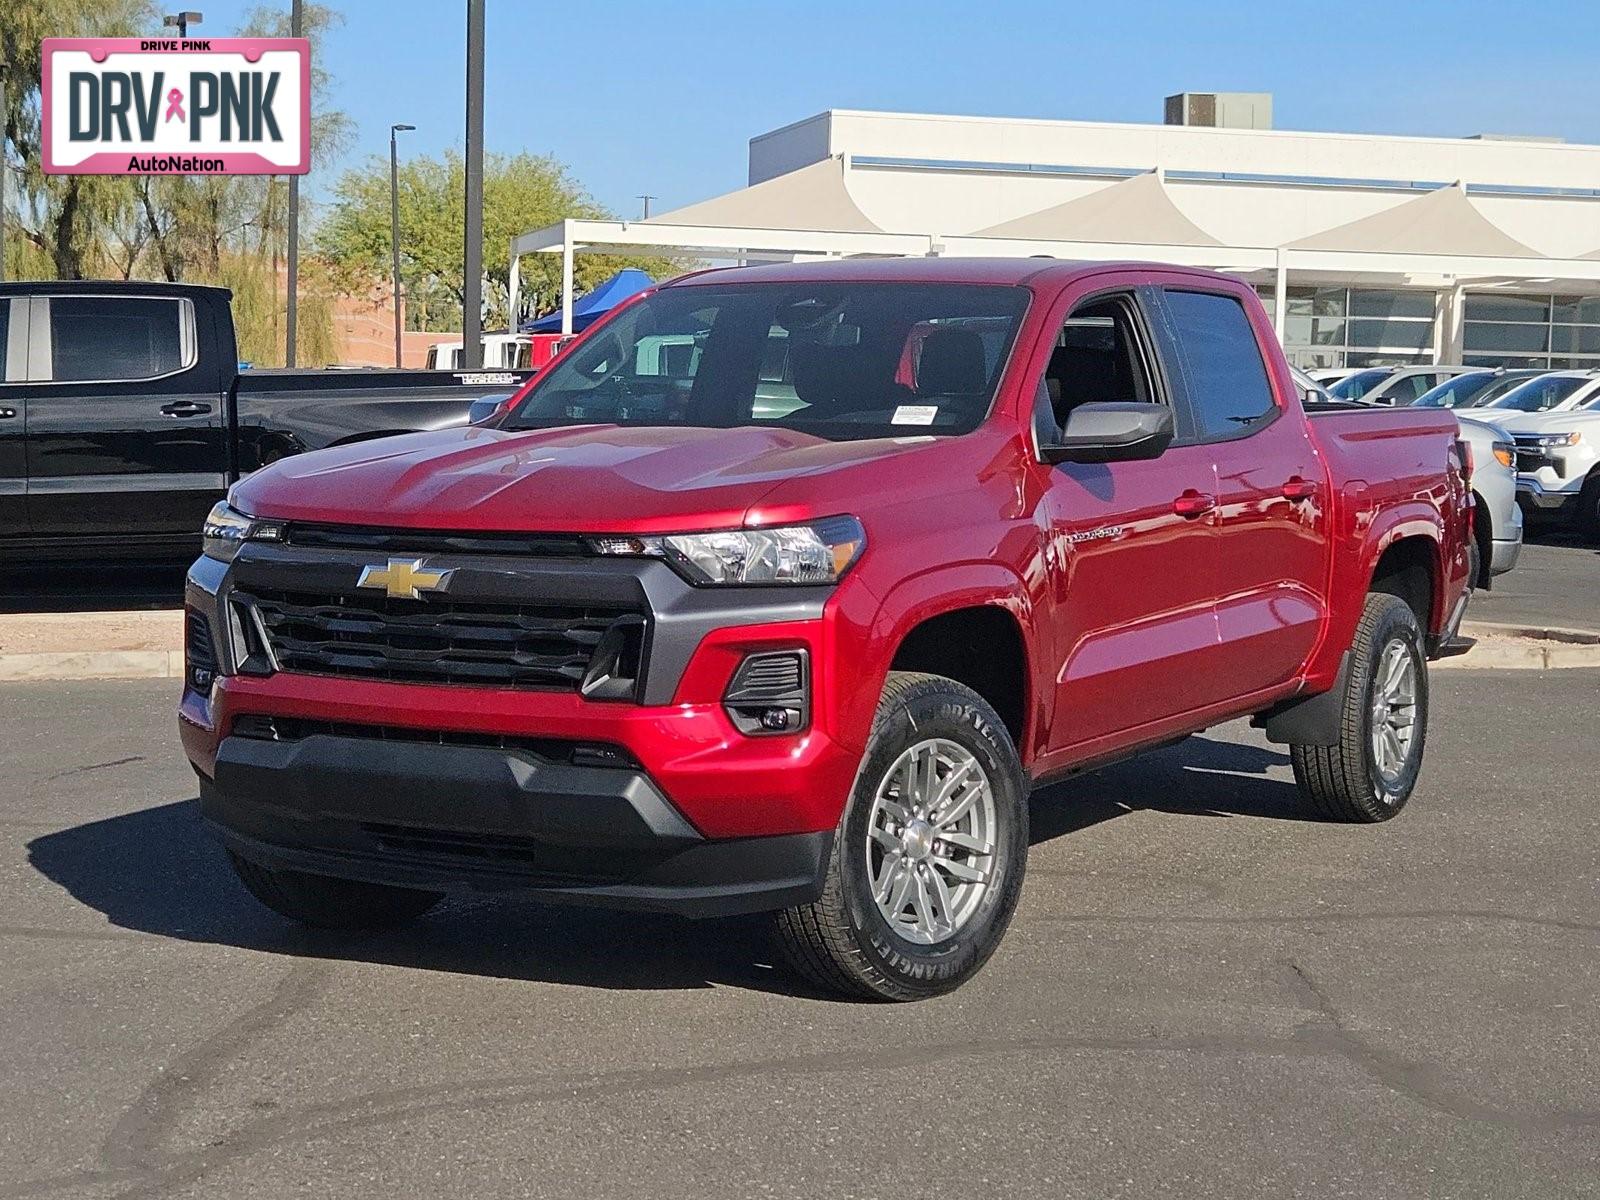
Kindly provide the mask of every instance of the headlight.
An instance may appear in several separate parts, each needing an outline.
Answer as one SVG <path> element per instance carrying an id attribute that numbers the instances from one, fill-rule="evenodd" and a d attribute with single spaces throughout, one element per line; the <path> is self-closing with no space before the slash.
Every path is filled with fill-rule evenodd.
<path id="1" fill-rule="evenodd" d="M 693 584 L 704 585 L 826 584 L 838 581 L 860 555 L 865 545 L 865 533 L 855 517 L 841 516 L 801 525 L 647 537 L 616 536 L 590 539 L 592 548 L 601 555 L 658 557 L 664 559 Z"/>
<path id="2" fill-rule="evenodd" d="M 225 500 L 215 505 L 205 520 L 202 531 L 204 555 L 230 563 L 236 555 L 239 547 L 245 540 L 278 541 L 282 539 L 284 530 L 280 523 L 258 520 L 247 516 L 232 508 Z"/>
<path id="3" fill-rule="evenodd" d="M 1579 444 L 1582 440 L 1581 432 L 1574 431 L 1567 433 L 1538 436 L 1536 444 L 1542 448 L 1561 448 Z"/>
<path id="4" fill-rule="evenodd" d="M 1515 466 L 1515 448 L 1514 444 L 1502 441 L 1495 441 L 1492 446 L 1492 452 L 1495 459 L 1504 467 L 1511 468 Z"/>

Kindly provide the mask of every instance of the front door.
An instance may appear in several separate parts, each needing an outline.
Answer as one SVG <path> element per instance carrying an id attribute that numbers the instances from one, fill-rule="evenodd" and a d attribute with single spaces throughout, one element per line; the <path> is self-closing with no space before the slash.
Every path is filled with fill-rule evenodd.
<path id="1" fill-rule="evenodd" d="M 1202 665 L 1217 645 L 1215 475 L 1212 456 L 1205 446 L 1176 446 L 1154 460 L 1053 466 L 1044 505 L 1050 523 L 1051 605 L 1061 617 L 1053 623 L 1056 698 L 1046 751 L 1068 758 L 1095 754 L 1097 741 L 1126 742 L 1139 730 L 1213 701 L 1215 686 Z M 1060 330 L 1044 376 L 1044 394 L 1059 425 L 1079 403 L 1107 401 L 1172 402 L 1172 393 L 1156 355 L 1149 324 L 1136 294 L 1099 295 L 1075 308 Z"/>
<path id="2" fill-rule="evenodd" d="M 52 538 L 120 539 L 131 526 L 153 541 L 168 541 L 196 533 L 207 511 L 225 488 L 224 415 L 216 381 L 198 369 L 193 306 L 178 297 L 74 293 L 33 300 L 32 321 L 46 323 L 47 336 L 33 335 L 28 396 L 28 509 L 33 535 Z"/>

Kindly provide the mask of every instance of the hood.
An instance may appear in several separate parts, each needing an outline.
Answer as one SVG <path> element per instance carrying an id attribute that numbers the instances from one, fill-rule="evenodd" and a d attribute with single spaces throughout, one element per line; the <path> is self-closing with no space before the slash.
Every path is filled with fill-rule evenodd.
<path id="1" fill-rule="evenodd" d="M 785 429 L 584 426 L 517 432 L 478 427 L 390 437 L 286 458 L 236 484 L 232 497 L 241 510 L 258 517 L 330 523 L 449 530 L 541 532 L 666 532 L 740 526 L 752 506 L 781 483 L 803 480 L 928 447 L 936 439 L 918 438 L 833 442 Z M 826 506 L 830 489 L 825 484 L 800 490 L 818 500 L 815 517 L 840 511 Z"/>
<path id="2" fill-rule="evenodd" d="M 1550 411 L 1538 413 L 1522 413 L 1511 410 L 1498 410 L 1494 423 L 1513 435 L 1527 435 L 1564 432 L 1575 430 L 1593 431 L 1600 436 L 1600 411 L 1581 409 L 1563 411 Z"/>

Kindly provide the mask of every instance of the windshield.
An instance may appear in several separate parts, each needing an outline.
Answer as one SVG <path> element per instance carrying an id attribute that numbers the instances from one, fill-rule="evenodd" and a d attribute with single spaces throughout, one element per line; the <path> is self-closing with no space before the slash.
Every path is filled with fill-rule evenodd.
<path id="1" fill-rule="evenodd" d="M 1525 373 L 1519 372 L 1501 376 L 1477 392 L 1464 406 L 1473 408 L 1488 406 L 1508 392 L 1537 377 L 1541 372 L 1534 371 Z"/>
<path id="2" fill-rule="evenodd" d="M 1359 371 L 1328 386 L 1329 393 L 1338 400 L 1356 400 L 1361 398 L 1391 374 L 1390 368 L 1377 368 Z"/>
<path id="3" fill-rule="evenodd" d="M 1425 393 L 1414 401 L 1414 406 L 1436 408 L 1452 408 L 1468 406 L 1480 392 L 1496 378 L 1492 372 L 1463 374 L 1449 379 Z"/>
<path id="4" fill-rule="evenodd" d="M 664 289 L 635 304 L 579 343 L 565 360 L 538 378 L 503 427 L 517 429 L 577 424 L 670 425 L 722 428 L 767 424 L 838 440 L 891 436 L 966 433 L 985 418 L 1029 294 L 1016 287 L 939 284 L 821 282 L 817 283 L 701 285 Z"/>
<path id="5" fill-rule="evenodd" d="M 1511 409 L 1529 413 L 1547 411 L 1561 405 L 1576 391 L 1590 381 L 1584 377 L 1556 376 L 1543 376 L 1528 381 L 1506 393 L 1487 407 L 1491 409 Z"/>

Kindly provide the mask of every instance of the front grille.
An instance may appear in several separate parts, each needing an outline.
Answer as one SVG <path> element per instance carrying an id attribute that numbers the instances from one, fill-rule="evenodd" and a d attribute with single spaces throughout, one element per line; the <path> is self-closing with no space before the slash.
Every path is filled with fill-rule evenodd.
<path id="1" fill-rule="evenodd" d="M 518 688 L 577 690 L 602 639 L 615 624 L 624 623 L 642 640 L 641 618 L 628 610 L 579 604 L 502 604 L 431 598 L 420 601 L 261 590 L 235 594 L 235 602 L 254 610 L 278 668 L 288 672 L 394 681 Z"/>
<path id="2" fill-rule="evenodd" d="M 277 742 L 296 742 L 318 735 L 402 743 L 475 747 L 524 752 L 549 761 L 565 761 L 569 756 L 574 743 L 559 739 L 532 738 L 519 736 L 329 721 L 275 715 L 248 714 L 237 717 L 231 729 L 234 736 Z"/>
<path id="3" fill-rule="evenodd" d="M 576 856 L 572 851 L 527 837 L 487 833 L 474 833 L 371 822 L 363 822 L 360 826 L 386 853 L 412 861 L 492 869 L 501 868 L 523 873 L 535 869 L 543 886 L 590 885 L 617 882 L 622 876 L 616 869 L 622 858 L 609 863 L 593 861 L 592 856 Z"/>
<path id="4" fill-rule="evenodd" d="M 1524 472 L 1534 472 L 1552 464 L 1552 460 L 1542 452 L 1519 449 L 1516 454 L 1517 470 Z"/>
<path id="5" fill-rule="evenodd" d="M 308 524 L 295 522 L 288 526 L 283 540 L 286 544 L 309 547 L 354 549 L 366 552 L 486 554 L 543 557 L 590 557 L 591 553 L 583 537 L 565 534 L 469 533 Z"/>

